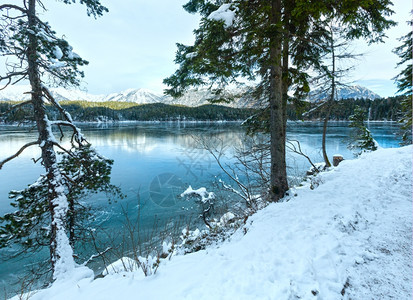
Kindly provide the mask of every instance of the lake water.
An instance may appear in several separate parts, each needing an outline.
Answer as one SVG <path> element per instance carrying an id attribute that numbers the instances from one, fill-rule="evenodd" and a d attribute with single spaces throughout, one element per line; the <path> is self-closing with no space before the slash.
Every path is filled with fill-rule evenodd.
<path id="1" fill-rule="evenodd" d="M 154 224 L 159 227 L 181 220 L 181 226 L 191 218 L 200 226 L 198 219 L 200 208 L 194 201 L 183 199 L 178 196 L 190 185 L 195 189 L 205 187 L 210 191 L 217 192 L 214 182 L 219 178 L 227 179 L 207 151 L 201 150 L 193 137 L 204 137 L 218 141 L 222 141 L 227 157 L 222 159 L 225 164 L 231 164 L 232 145 L 242 143 L 245 135 L 240 125 L 236 123 L 211 124 L 207 123 L 124 123 L 120 124 L 81 124 L 82 131 L 95 148 L 103 155 L 114 160 L 112 175 L 112 183 L 121 187 L 126 199 L 110 204 L 104 194 L 94 195 L 84 201 L 92 205 L 96 212 L 92 222 L 94 226 L 101 227 L 115 235 L 125 230 L 125 213 L 132 223 L 139 218 L 140 230 L 150 236 Z M 9 204 L 8 192 L 25 188 L 29 184 L 35 181 L 43 171 L 39 163 L 35 164 L 31 159 L 39 157 L 39 150 L 34 147 L 28 149 L 16 159 L 6 164 L 0 172 L 0 215 L 13 211 Z M 315 162 L 322 162 L 321 147 L 322 124 L 318 122 L 290 122 L 288 126 L 288 138 L 300 141 L 303 150 Z M 0 160 L 15 153 L 23 144 L 36 139 L 36 132 L 27 127 L 1 126 L 0 131 Z M 334 154 L 342 154 L 346 160 L 353 158 L 352 152 L 347 149 L 347 140 L 350 134 L 350 130 L 345 122 L 332 122 L 328 130 L 327 143 L 327 151 L 330 157 Z M 9 260 L 6 255 L 10 252 L 2 250 L 0 254 L 0 288 L 3 288 L 23 275 L 25 268 L 40 259 L 31 257 L 20 260 Z M 381 147 L 398 147 L 401 138 L 397 135 L 400 126 L 394 123 L 375 123 L 369 123 L 369 128 Z M 302 157 L 289 154 L 287 161 L 289 175 L 293 177 L 302 176 L 309 167 L 308 162 Z M 224 204 L 228 203 L 226 198 L 237 201 L 232 194 L 221 194 L 218 205 L 222 208 L 218 215 L 227 209 Z M 85 258 L 94 252 L 90 249 L 79 250 Z M 43 254 L 42 259 L 47 259 L 47 251 Z M 105 249 L 103 241 L 101 250 Z"/>

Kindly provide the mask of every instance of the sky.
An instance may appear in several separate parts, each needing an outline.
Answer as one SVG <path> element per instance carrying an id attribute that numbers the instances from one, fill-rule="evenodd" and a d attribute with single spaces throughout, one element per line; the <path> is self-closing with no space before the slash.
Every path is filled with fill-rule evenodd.
<path id="1" fill-rule="evenodd" d="M 190 44 L 194 41 L 193 32 L 198 26 L 200 16 L 188 14 L 182 7 L 188 0 L 159 0 L 155 1 L 141 0 L 102 0 L 103 4 L 109 8 L 109 12 L 96 20 L 92 17 L 87 17 L 85 8 L 79 4 L 65 5 L 57 1 L 48 1 L 48 11 L 43 14 L 44 19 L 48 20 L 58 35 L 64 35 L 77 53 L 90 62 L 90 66 L 84 67 L 85 77 L 82 88 L 93 94 L 102 94 L 115 93 L 131 88 L 145 88 L 161 93 L 165 87 L 162 83 L 163 79 L 173 74 L 177 67 L 173 62 L 176 50 L 176 43 Z M 400 70 L 395 69 L 399 58 L 391 51 L 401 43 L 397 39 L 412 29 L 405 22 L 410 19 L 411 2 L 407 0 L 393 0 L 395 13 L 392 19 L 398 22 L 398 26 L 386 32 L 388 36 L 384 43 L 367 47 L 365 42 L 360 41 L 354 44 L 357 53 L 364 53 L 363 57 L 355 62 L 356 67 L 350 75 L 348 82 L 365 86 L 382 96 L 391 96 L 395 94 L 396 88 L 392 79 Z"/>

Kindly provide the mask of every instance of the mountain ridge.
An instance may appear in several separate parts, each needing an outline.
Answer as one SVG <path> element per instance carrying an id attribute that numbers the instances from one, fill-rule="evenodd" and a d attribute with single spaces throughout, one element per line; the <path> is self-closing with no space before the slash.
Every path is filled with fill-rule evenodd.
<path id="1" fill-rule="evenodd" d="M 181 98 L 175 98 L 157 93 L 148 89 L 142 88 L 133 88 L 122 91 L 118 93 L 104 94 L 99 95 L 91 94 L 81 90 L 70 90 L 59 87 L 49 89 L 57 101 L 71 101 L 80 100 L 94 102 L 106 102 L 110 101 L 121 102 L 127 102 L 141 104 L 159 103 L 183 105 L 193 107 L 211 103 L 207 100 L 213 97 L 212 92 L 205 88 L 188 90 Z M 234 102 L 221 104 L 227 106 L 238 108 L 250 108 L 260 106 L 256 101 L 250 101 L 248 95 L 249 87 L 245 87 L 237 89 L 233 89 L 223 95 L 228 98 L 233 98 Z M 355 99 L 365 98 L 374 100 L 382 97 L 372 91 L 362 86 L 352 86 L 350 87 L 338 87 L 338 99 L 356 98 Z M 15 85 L 0 91 L 0 101 L 24 101 L 30 99 L 30 85 Z M 317 93 L 317 90 L 309 93 L 309 100 L 315 102 L 319 101 L 328 96 L 324 93 Z"/>
<path id="2" fill-rule="evenodd" d="M 342 100 L 353 98 L 354 99 L 368 99 L 373 100 L 377 99 L 382 98 L 381 96 L 367 88 L 359 85 L 354 85 L 352 86 L 337 86 L 336 91 L 337 89 L 337 96 L 336 94 L 337 99 Z M 308 96 L 309 101 L 314 102 L 321 101 L 330 97 L 328 93 L 319 91 L 321 89 L 315 90 L 310 92 Z"/>

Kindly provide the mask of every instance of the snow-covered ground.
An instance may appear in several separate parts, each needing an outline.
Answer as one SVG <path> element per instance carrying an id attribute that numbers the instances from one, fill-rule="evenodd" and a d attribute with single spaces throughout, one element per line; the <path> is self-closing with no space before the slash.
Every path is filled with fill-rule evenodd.
<path id="1" fill-rule="evenodd" d="M 316 299 L 320 300 L 351 299 L 355 300 L 382 299 L 412 299 L 412 146 L 395 149 L 381 149 L 352 161 L 345 161 L 331 171 L 317 176 L 319 185 L 312 191 L 309 184 L 295 190 L 296 195 L 281 203 L 270 205 L 249 218 L 245 226 L 237 231 L 229 240 L 218 246 L 183 256 L 175 256 L 169 261 L 163 262 L 155 275 L 145 278 L 141 271 L 112 274 L 100 279 L 85 278 L 79 281 L 74 280 L 56 282 L 51 288 L 35 293 L 31 299 L 100 299 L 286 299 Z"/>

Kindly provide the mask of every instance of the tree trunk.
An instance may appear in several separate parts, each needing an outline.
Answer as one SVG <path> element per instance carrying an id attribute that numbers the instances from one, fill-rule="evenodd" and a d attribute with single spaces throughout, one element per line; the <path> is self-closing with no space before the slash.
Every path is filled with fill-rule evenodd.
<path id="1" fill-rule="evenodd" d="M 283 106 L 282 71 L 281 59 L 282 57 L 282 36 L 279 29 L 277 29 L 271 38 L 270 43 L 270 121 L 271 143 L 270 147 L 271 157 L 270 199 L 271 202 L 275 202 L 282 198 L 288 189 L 286 170 L 285 151 L 285 127 Z M 272 25 L 280 25 L 281 19 L 281 0 L 273 0 L 272 3 L 271 16 L 270 21 Z"/>
<path id="2" fill-rule="evenodd" d="M 290 10 L 289 5 L 285 7 L 283 26 L 284 24 L 285 31 L 283 34 L 282 58 L 282 86 L 283 108 L 283 114 L 284 134 L 284 138 L 286 138 L 287 114 L 288 90 L 290 84 L 289 79 L 289 34 L 288 34 L 290 27 Z"/>
<path id="3" fill-rule="evenodd" d="M 330 29 L 331 37 L 331 39 L 330 44 L 332 57 L 331 58 L 332 62 L 331 83 L 331 92 L 329 100 L 328 98 L 326 117 L 325 115 L 323 127 L 322 146 L 322 152 L 326 167 L 331 167 L 331 164 L 328 158 L 328 156 L 326 150 L 326 137 L 328 122 L 331 112 L 334 101 L 335 92 L 336 88 L 336 72 L 335 74 L 336 68 L 336 62 L 334 38 L 334 33 L 332 29 Z"/>
<path id="4" fill-rule="evenodd" d="M 332 108 L 332 102 L 331 104 L 329 100 L 329 103 L 327 103 L 328 106 L 325 118 L 324 119 L 323 127 L 322 144 L 322 151 L 325 164 L 326 167 L 331 167 L 331 164 L 328 158 L 328 156 L 326 150 L 326 139 L 327 127 L 329 118 Z"/>
<path id="5" fill-rule="evenodd" d="M 69 241 L 70 245 L 72 249 L 75 249 L 75 210 L 74 201 L 73 197 L 68 196 L 68 221 Z"/>
<path id="6" fill-rule="evenodd" d="M 57 160 L 53 142 L 55 139 L 52 132 L 50 123 L 47 116 L 42 94 L 42 85 L 39 72 L 37 47 L 38 43 L 36 35 L 29 34 L 29 44 L 27 50 L 27 55 L 29 79 L 32 89 L 31 94 L 35 119 L 39 135 L 39 140 L 42 156 L 42 163 L 46 170 L 46 174 L 48 182 L 49 190 L 48 198 L 51 217 L 50 240 L 50 256 L 53 269 L 53 279 L 57 279 L 61 274 L 74 268 L 73 252 L 70 246 L 65 230 L 65 221 L 67 213 L 67 201 L 63 184 L 62 184 L 60 171 L 57 165 Z M 28 24 L 32 32 L 37 32 L 36 27 L 37 22 L 36 13 L 36 0 L 28 0 Z"/>

